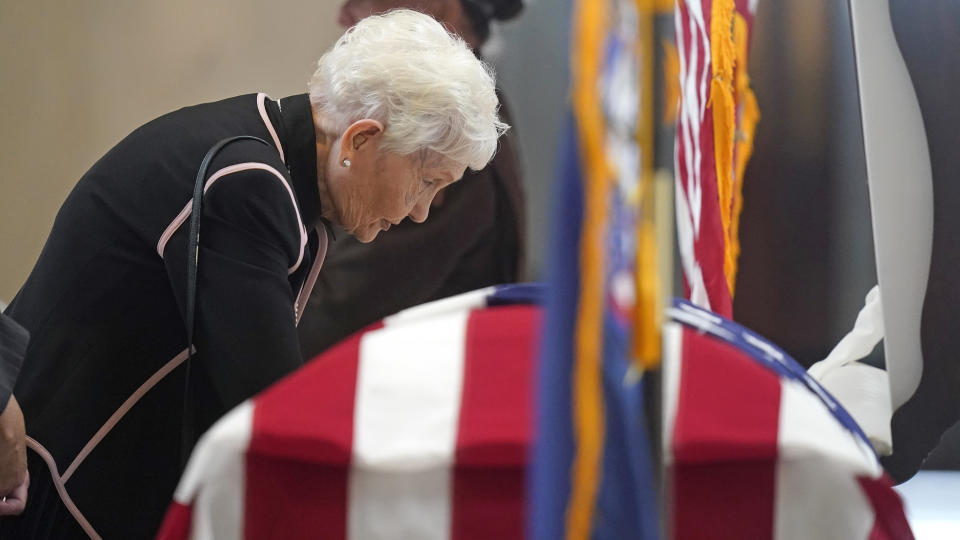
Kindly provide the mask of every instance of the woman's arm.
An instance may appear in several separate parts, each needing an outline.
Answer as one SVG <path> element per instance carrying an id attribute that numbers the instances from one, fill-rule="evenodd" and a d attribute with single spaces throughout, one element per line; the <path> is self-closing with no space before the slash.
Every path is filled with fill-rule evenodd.
<path id="1" fill-rule="evenodd" d="M 209 190 L 205 196 L 201 223 L 195 337 L 198 361 L 192 369 L 202 369 L 214 388 L 218 399 L 226 408 L 235 406 L 302 364 L 296 332 L 293 291 L 288 278 L 290 269 L 301 258 L 301 228 L 290 192 L 276 175 L 264 170 L 249 170 L 222 176 Z M 188 227 L 185 223 L 172 237 L 164 252 L 165 265 L 182 312 L 185 308 Z"/>

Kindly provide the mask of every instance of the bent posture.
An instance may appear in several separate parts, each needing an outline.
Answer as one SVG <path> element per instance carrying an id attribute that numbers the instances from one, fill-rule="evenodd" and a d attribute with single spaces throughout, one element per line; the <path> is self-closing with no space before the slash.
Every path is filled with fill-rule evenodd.
<path id="1" fill-rule="evenodd" d="M 365 20 L 346 33 L 319 62 L 306 94 L 274 101 L 260 93 L 177 110 L 142 126 L 114 147 L 83 176 L 60 210 L 40 259 L 8 311 L 30 331 L 32 338 L 15 391 L 26 418 L 30 487 L 25 514 L 0 523 L 1 538 L 150 537 L 157 528 L 193 441 L 221 414 L 302 364 L 295 326 L 325 253 L 328 221 L 365 243 L 406 218 L 424 222 L 436 192 L 457 181 L 467 168 L 481 169 L 490 159 L 506 126 L 499 121 L 493 76 L 464 43 L 427 15 L 401 10 Z M 186 311 L 188 247 L 194 180 L 203 157 L 217 142 L 242 134 L 267 141 L 243 140 L 229 143 L 212 160 L 205 180 L 198 250 L 189 253 L 198 260 L 194 355 L 187 371 Z"/>

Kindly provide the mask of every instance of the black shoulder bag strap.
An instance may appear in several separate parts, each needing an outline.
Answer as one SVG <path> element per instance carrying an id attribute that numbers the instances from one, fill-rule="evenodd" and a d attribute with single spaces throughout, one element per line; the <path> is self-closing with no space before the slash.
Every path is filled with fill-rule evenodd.
<path id="1" fill-rule="evenodd" d="M 210 165 L 215 156 L 228 144 L 240 140 L 254 140 L 272 148 L 273 145 L 258 137 L 247 135 L 226 138 L 219 141 L 207 152 L 202 161 L 195 180 L 192 202 L 187 257 L 186 307 L 187 355 L 185 366 L 181 468 L 185 468 L 186 463 L 189 458 L 194 438 L 194 425 L 192 417 L 192 404 L 190 386 L 191 362 L 194 351 L 193 346 L 197 291 L 197 280 L 199 257 L 199 242 L 202 202 L 207 173 Z"/>

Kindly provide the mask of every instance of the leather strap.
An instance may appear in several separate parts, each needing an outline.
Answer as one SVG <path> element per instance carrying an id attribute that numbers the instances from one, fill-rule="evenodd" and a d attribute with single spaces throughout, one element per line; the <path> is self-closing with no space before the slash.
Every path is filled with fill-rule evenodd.
<path id="1" fill-rule="evenodd" d="M 189 457 L 194 435 L 193 423 L 189 417 L 192 410 L 192 402 L 190 388 L 191 362 L 194 350 L 193 345 L 197 292 L 197 281 L 199 258 L 199 248 L 202 201 L 208 169 L 213 159 L 224 147 L 233 142 L 241 140 L 254 140 L 272 148 L 271 144 L 261 138 L 249 135 L 242 135 L 222 139 L 209 149 L 202 161 L 195 180 L 192 202 L 187 258 L 186 308 L 187 354 L 185 371 L 181 465 L 185 465 Z"/>

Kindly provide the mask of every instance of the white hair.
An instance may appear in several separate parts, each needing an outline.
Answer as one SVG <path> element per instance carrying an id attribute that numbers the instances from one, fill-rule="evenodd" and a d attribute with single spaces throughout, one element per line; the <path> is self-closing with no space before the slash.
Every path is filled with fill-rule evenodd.
<path id="1" fill-rule="evenodd" d="M 381 149 L 401 155 L 407 155 L 428 150 L 474 170 L 483 169 L 495 153 L 498 137 L 510 127 L 499 120 L 493 69 L 478 59 L 462 39 L 450 33 L 430 16 L 412 10 L 400 9 L 364 19 L 346 32 L 329 51 L 322 56 L 308 85 L 311 102 L 323 131 L 339 137 L 354 121 L 366 118 L 377 120 L 386 126 Z"/>

